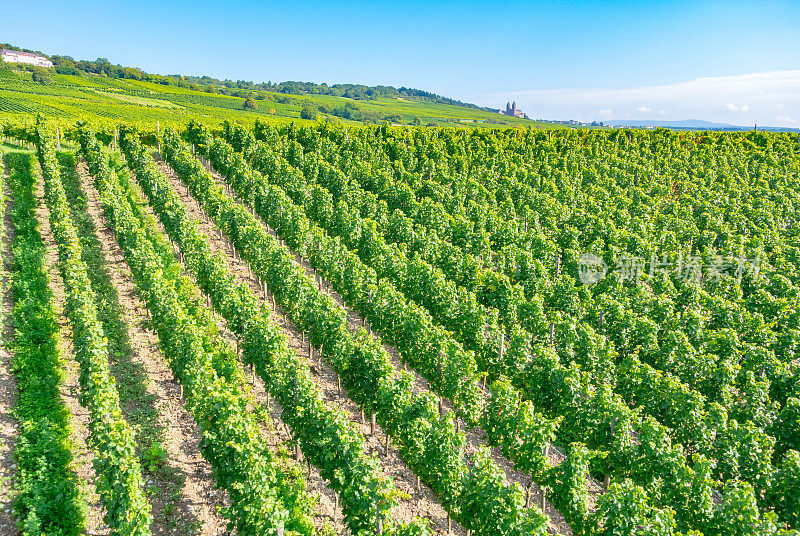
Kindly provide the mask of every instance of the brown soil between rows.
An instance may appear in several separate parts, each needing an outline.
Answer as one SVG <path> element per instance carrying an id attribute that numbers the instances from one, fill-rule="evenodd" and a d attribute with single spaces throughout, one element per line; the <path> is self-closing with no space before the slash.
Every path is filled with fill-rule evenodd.
<path id="1" fill-rule="evenodd" d="M 54 307 L 59 327 L 59 345 L 61 357 L 64 363 L 65 375 L 61 388 L 61 395 L 71 417 L 70 436 L 73 448 L 74 460 L 74 469 L 80 482 L 84 484 L 83 489 L 87 502 L 86 529 L 89 536 L 110 535 L 110 530 L 103 520 L 105 512 L 94 486 L 95 472 L 92 463 L 94 457 L 87 444 L 89 419 L 88 410 L 79 404 L 78 397 L 80 390 L 79 378 L 80 374 L 79 365 L 74 357 L 70 326 L 65 315 L 65 304 L 66 300 L 64 284 L 58 268 L 58 258 L 57 247 L 51 229 L 48 210 L 44 202 L 43 186 L 41 179 L 37 182 L 36 196 L 40 201 L 36 211 L 39 228 L 46 249 L 45 266 L 53 296 Z"/>
<path id="2" fill-rule="evenodd" d="M 0 172 L 3 178 L 3 190 L 5 198 L 3 225 L 4 232 L 2 237 L 0 259 L 2 294 L 2 338 L 0 346 L 0 536 L 10 536 L 19 534 L 12 508 L 12 494 L 16 473 L 16 463 L 13 452 L 19 434 L 19 424 L 13 415 L 12 411 L 18 400 L 18 388 L 14 377 L 11 373 L 11 356 L 8 345 L 12 339 L 14 331 L 12 314 L 13 308 L 13 297 L 10 287 L 13 262 L 11 249 L 14 237 L 14 229 L 11 212 L 13 205 L 13 201 L 10 188 L 7 182 L 8 176 L 4 159 L 0 158 Z"/>
<path id="3" fill-rule="evenodd" d="M 180 386 L 173 378 L 171 370 L 160 349 L 157 336 L 148 325 L 146 305 L 140 298 L 124 255 L 105 219 L 96 188 L 85 164 L 82 160 L 78 165 L 78 172 L 88 203 L 88 212 L 94 225 L 109 275 L 117 291 L 120 304 L 125 312 L 129 338 L 138 365 L 142 367 L 146 377 L 147 392 L 157 400 L 157 425 L 164 430 L 165 467 L 143 468 L 154 521 L 151 527 L 154 535 L 180 534 L 225 535 L 227 521 L 218 513 L 218 508 L 224 506 L 227 495 L 223 490 L 217 490 L 210 465 L 203 458 L 199 450 L 200 430 L 183 404 Z M 136 412 L 137 407 L 127 407 L 126 413 Z"/>
<path id="4" fill-rule="evenodd" d="M 383 471 L 393 477 L 397 489 L 408 495 L 409 499 L 401 499 L 392 514 L 398 520 L 409 521 L 417 517 L 428 520 L 433 530 L 438 534 L 447 534 L 447 515 L 433 492 L 423 483 L 417 493 L 417 477 L 405 463 L 396 448 L 391 445 L 386 450 L 386 435 L 378 424 L 372 435 L 368 414 L 362 424 L 360 408 L 347 395 L 345 391 L 339 391 L 336 371 L 324 362 L 320 363 L 318 353 L 314 352 L 314 358 L 309 360 L 303 335 L 284 315 L 282 310 L 277 304 L 272 311 L 272 320 L 282 328 L 292 348 L 305 359 L 312 373 L 312 377 L 327 401 L 341 408 L 365 438 L 365 450 L 380 460 Z M 161 171 L 168 177 L 188 209 L 191 216 L 197 220 L 201 230 L 207 234 L 212 250 L 226 256 L 229 266 L 237 281 L 247 283 L 256 295 L 260 297 L 267 306 L 271 308 L 271 297 L 269 293 L 264 297 L 258 280 L 250 272 L 245 262 L 232 254 L 226 239 L 220 239 L 217 227 L 212 223 L 208 223 L 204 212 L 169 166 L 156 157 Z M 453 520 L 451 526 L 453 534 L 466 534 L 466 530 Z"/>
<path id="5" fill-rule="evenodd" d="M 274 451 L 284 448 L 289 451 L 293 451 L 291 435 L 288 428 L 280 419 L 280 408 L 265 391 L 262 379 L 256 375 L 245 371 L 242 376 L 249 397 L 248 405 L 255 412 L 256 406 L 265 407 L 269 412 L 270 418 L 268 422 L 259 421 L 262 436 Z M 335 512 L 335 505 L 334 494 L 326 485 L 316 469 L 303 464 L 306 470 L 306 478 L 311 494 L 319 498 L 319 503 L 312 515 L 317 530 L 322 531 L 327 527 L 341 525 L 341 511 Z M 224 339 L 224 344 L 236 345 L 236 337 L 227 327 L 226 321 L 214 312 L 214 317 L 220 334 Z M 136 182 L 131 180 L 131 185 L 140 197 L 145 199 Z M 144 204 L 143 209 L 158 221 L 149 205 Z M 187 276 L 191 278 L 191 273 L 185 272 Z M 179 249 L 174 251 L 178 257 Z M 286 460 L 290 463 L 297 463 L 290 460 Z"/>

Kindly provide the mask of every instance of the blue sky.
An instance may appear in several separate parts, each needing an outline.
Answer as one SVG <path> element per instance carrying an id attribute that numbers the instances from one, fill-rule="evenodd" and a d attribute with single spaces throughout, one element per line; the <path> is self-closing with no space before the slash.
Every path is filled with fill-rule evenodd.
<path id="1" fill-rule="evenodd" d="M 82 59 L 107 57 L 110 61 L 159 73 L 206 74 L 219 78 L 265 81 L 299 80 L 412 86 L 495 108 L 513 99 L 533 117 L 556 119 L 675 119 L 696 118 L 744 124 L 758 123 L 800 126 L 800 2 L 678 1 L 648 2 L 598 1 L 564 2 L 387 2 L 265 2 L 233 0 L 223 4 L 205 1 L 68 1 L 26 3 L 24 9 L 4 10 L 0 23 L 0 41 Z"/>

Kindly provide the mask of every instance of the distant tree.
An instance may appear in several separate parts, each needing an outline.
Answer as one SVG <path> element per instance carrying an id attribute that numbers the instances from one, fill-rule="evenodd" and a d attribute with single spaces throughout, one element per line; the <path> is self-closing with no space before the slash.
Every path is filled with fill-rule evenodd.
<path id="1" fill-rule="evenodd" d="M 70 66 L 56 66 L 54 69 L 57 74 L 71 75 L 76 76 L 83 76 L 83 71 L 79 70 L 74 67 Z"/>
<path id="2" fill-rule="evenodd" d="M 141 80 L 144 78 L 144 74 L 141 70 L 134 68 L 129 67 L 125 67 L 122 71 L 123 78 L 137 80 Z"/>
<path id="3" fill-rule="evenodd" d="M 32 81 L 39 84 L 44 85 L 50 84 L 51 80 L 51 76 L 49 71 L 43 68 L 37 68 L 32 71 Z"/>
<path id="4" fill-rule="evenodd" d="M 210 84 L 208 85 L 207 85 L 204 91 L 208 93 L 218 93 L 217 89 L 214 85 Z"/>
<path id="5" fill-rule="evenodd" d="M 318 115 L 318 108 L 311 106 L 306 106 L 302 108 L 300 115 L 302 119 L 312 120 L 316 120 Z"/>
<path id="6" fill-rule="evenodd" d="M 415 116 L 414 116 L 411 121 L 410 124 L 413 125 L 421 125 L 422 123 L 419 117 Z"/>
<path id="7" fill-rule="evenodd" d="M 113 71 L 113 67 L 107 58 L 98 58 L 95 62 L 95 73 L 110 75 Z"/>
<path id="8" fill-rule="evenodd" d="M 257 105 L 256 100 L 252 97 L 254 96 L 250 95 L 245 100 L 243 104 L 243 108 L 246 110 L 255 110 L 257 109 Z"/>

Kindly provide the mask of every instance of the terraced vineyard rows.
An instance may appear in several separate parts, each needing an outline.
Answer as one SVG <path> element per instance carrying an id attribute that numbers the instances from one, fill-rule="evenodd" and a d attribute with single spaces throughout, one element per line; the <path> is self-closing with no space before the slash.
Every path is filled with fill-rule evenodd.
<path id="1" fill-rule="evenodd" d="M 385 127 L 220 125 L 138 132 L 129 125 L 98 133 L 81 123 L 65 135 L 40 119 L 36 127 L 4 126 L 9 186 L 12 248 L 9 366 L 19 390 L 13 413 L 19 431 L 14 441 L 13 512 L 21 534 L 79 534 L 94 529 L 124 535 L 223 532 L 214 515 L 237 534 L 480 535 L 778 535 L 800 531 L 800 385 L 798 371 L 800 276 L 796 210 L 800 202 L 800 140 L 794 135 L 614 131 L 459 130 Z M 137 384 L 156 400 L 136 398 L 117 364 L 126 332 L 125 309 L 138 302 L 108 302 L 99 273 L 105 258 L 94 260 L 85 234 L 107 232 L 129 277 L 158 349 L 153 357 L 126 350 L 130 364 L 162 362 L 184 416 L 159 416 L 167 388 Z M 208 486 L 218 490 L 199 499 L 206 513 L 179 503 L 202 475 L 181 476 L 164 433 L 140 430 L 180 422 L 182 440 L 202 455 Z M 87 407 L 88 449 L 84 454 L 70 429 L 74 417 L 62 379 L 73 358 L 80 367 L 80 402 Z M 47 276 L 40 225 L 52 229 L 61 277 Z M 42 178 L 48 211 L 37 216 L 37 175 Z M 63 287 L 67 303 L 61 320 L 51 291 Z M 59 323 L 68 327 L 73 343 L 59 352 Z M 91 193 L 95 214 L 85 220 L 82 188 Z M 95 467 L 81 483 L 76 457 Z M 101 307 L 117 307 L 113 323 Z M 29 149 L 17 143 L 35 144 L 40 166 Z"/>

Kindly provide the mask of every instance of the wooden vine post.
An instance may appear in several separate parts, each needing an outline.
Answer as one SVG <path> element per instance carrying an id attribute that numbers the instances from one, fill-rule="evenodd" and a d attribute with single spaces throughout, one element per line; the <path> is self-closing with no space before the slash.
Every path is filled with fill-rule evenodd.
<path id="1" fill-rule="evenodd" d="M 505 339 L 505 333 L 501 331 L 501 335 L 499 351 L 498 360 L 499 358 L 499 363 L 502 367 L 504 353 Z"/>

